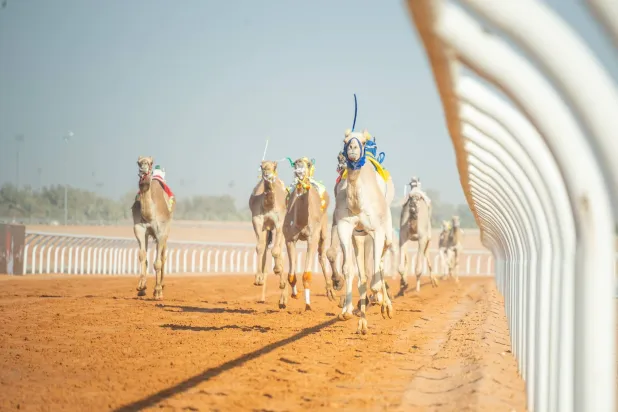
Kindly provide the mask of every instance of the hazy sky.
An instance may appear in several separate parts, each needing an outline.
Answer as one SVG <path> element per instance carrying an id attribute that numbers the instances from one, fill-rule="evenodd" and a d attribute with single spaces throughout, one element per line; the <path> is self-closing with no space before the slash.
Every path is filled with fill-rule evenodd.
<path id="1" fill-rule="evenodd" d="M 137 155 L 151 155 L 168 170 L 168 181 L 177 195 L 231 193 L 244 208 L 256 177 L 266 137 L 270 138 L 267 159 L 307 156 L 317 159 L 316 177 L 326 182 L 330 190 L 335 178 L 336 157 L 345 129 L 351 127 L 353 116 L 353 93 L 357 93 L 359 104 L 357 128 L 368 128 L 386 155 L 385 165 L 392 173 L 399 193 L 412 174 L 420 176 L 425 187 L 439 189 L 443 198 L 458 202 L 463 201 L 454 154 L 426 57 L 402 1 L 368 0 L 222 0 L 216 1 L 200 0 L 9 0 L 6 8 L 0 11 L 0 183 L 16 180 L 16 133 L 26 136 L 21 152 L 20 182 L 38 186 L 37 168 L 42 168 L 42 185 L 63 183 L 67 165 L 69 184 L 117 197 L 136 188 Z M 546 1 L 580 33 L 617 81 L 617 55 L 580 0 Z M 67 150 L 61 138 L 70 130 L 76 133 Z M 289 184 L 290 167 L 281 162 L 282 175 Z"/>

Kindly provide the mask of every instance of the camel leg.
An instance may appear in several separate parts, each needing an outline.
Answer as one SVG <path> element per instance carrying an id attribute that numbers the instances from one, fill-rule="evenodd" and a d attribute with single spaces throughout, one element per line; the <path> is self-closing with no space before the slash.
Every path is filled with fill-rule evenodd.
<path id="1" fill-rule="evenodd" d="M 397 296 L 403 296 L 409 285 L 407 279 L 407 267 L 408 269 L 407 254 L 405 249 L 409 241 L 410 240 L 402 238 L 400 241 L 399 256 L 399 265 L 398 270 L 401 277 L 400 282 L 400 290 Z"/>
<path id="2" fill-rule="evenodd" d="M 287 283 L 282 273 L 280 276 L 280 284 L 281 294 L 279 302 L 279 308 L 283 309 L 287 307 L 288 299 L 288 282 L 293 285 L 293 295 L 297 296 L 296 289 L 296 242 L 294 240 L 286 242 L 287 253 L 288 255 L 289 268 L 288 272 Z"/>
<path id="3" fill-rule="evenodd" d="M 312 269 L 314 265 L 316 251 L 318 247 L 320 233 L 316 231 L 309 236 L 307 244 L 307 249 L 304 272 L 303 273 L 303 285 L 305 297 L 305 304 L 306 302 L 305 310 L 311 310 L 310 301 L 310 289 L 312 277 Z"/>
<path id="4" fill-rule="evenodd" d="M 325 247 L 327 231 L 325 227 L 319 232 L 318 249 L 318 258 L 323 274 L 325 281 L 326 294 L 327 298 L 331 301 L 335 301 L 336 297 L 336 294 L 333 288 L 333 284 L 331 280 L 328 276 L 326 263 L 327 259 L 325 251 Z"/>
<path id="5" fill-rule="evenodd" d="M 333 224 L 331 232 L 331 239 L 330 246 L 326 254 L 331 266 L 332 273 L 331 277 L 334 289 L 338 291 L 342 289 L 344 285 L 344 280 L 342 276 L 339 272 L 339 268 L 337 267 L 336 260 L 338 253 L 340 249 L 340 241 L 339 236 L 337 232 L 337 226 Z"/>
<path id="6" fill-rule="evenodd" d="M 162 262 L 161 269 L 161 286 L 164 290 L 165 286 L 165 283 L 164 278 L 166 271 L 167 251 L 167 236 L 163 241 L 162 245 L 161 262 Z"/>
<path id="7" fill-rule="evenodd" d="M 154 264 L 156 275 L 156 282 L 154 290 L 153 296 L 155 300 L 161 300 L 163 296 L 163 290 L 161 285 L 162 275 L 161 277 L 162 271 L 161 272 L 162 264 L 162 260 L 161 255 L 163 250 L 162 241 L 161 239 L 157 239 L 156 256 Z"/>
<path id="8" fill-rule="evenodd" d="M 358 310 L 357 314 L 360 318 L 358 322 L 357 333 L 360 334 L 366 334 L 368 330 L 367 326 L 366 309 L 368 303 L 367 294 L 367 271 L 368 267 L 365 264 L 365 246 L 366 236 L 354 236 L 354 247 L 356 254 L 356 258 L 359 265 L 359 275 L 358 288 L 360 296 L 358 304 Z"/>
<path id="9" fill-rule="evenodd" d="M 443 275 L 442 276 L 442 280 L 445 280 L 448 276 L 448 266 L 447 249 L 445 248 L 440 248 L 439 250 L 440 262 L 440 271 Z"/>
<path id="10" fill-rule="evenodd" d="M 378 296 L 378 301 L 381 302 L 381 310 L 382 316 L 392 318 L 394 312 L 390 298 L 388 293 L 384 276 L 384 272 L 382 269 L 382 261 L 385 250 L 385 234 L 383 230 L 376 230 L 373 237 L 374 259 L 373 265 L 375 276 L 379 276 L 378 282 L 374 282 L 372 289 Z"/>
<path id="11" fill-rule="evenodd" d="M 423 272 L 425 258 L 424 253 L 425 248 L 427 247 L 428 241 L 425 237 L 419 237 L 418 243 L 418 247 L 416 257 L 415 269 L 416 281 L 416 292 L 420 292 L 421 277 Z"/>
<path id="12" fill-rule="evenodd" d="M 254 285 L 261 286 L 265 284 L 265 274 L 267 255 L 266 257 L 267 248 L 266 244 L 267 236 L 267 231 L 259 232 L 256 249 L 257 255 L 257 273 L 255 274 Z"/>
<path id="13" fill-rule="evenodd" d="M 342 270 L 345 281 L 345 286 L 346 290 L 345 297 L 345 301 L 339 319 L 342 320 L 348 320 L 353 317 L 352 296 L 353 279 L 352 266 L 353 262 L 352 257 L 352 237 L 354 226 L 350 221 L 340 220 L 337 225 L 337 232 L 340 238 L 343 255 L 343 265 Z"/>
<path id="14" fill-rule="evenodd" d="M 295 264 L 289 268 L 288 282 L 292 289 L 291 296 L 294 299 L 298 299 L 297 281 L 296 270 L 296 240 L 291 240 L 293 241 L 287 242 L 288 254 L 290 254 L 291 261 Z"/>
<path id="15" fill-rule="evenodd" d="M 358 282 L 357 286 L 359 291 L 360 296 L 353 314 L 359 317 L 362 317 L 362 305 L 368 305 L 367 298 L 367 262 L 368 258 L 367 253 L 367 242 L 365 242 L 366 236 L 358 236 L 354 235 L 352 244 L 354 249 L 358 271 Z M 364 287 L 364 293 L 362 292 Z"/>
<path id="16" fill-rule="evenodd" d="M 274 235 L 272 251 L 272 256 L 274 263 L 274 271 L 275 275 L 281 275 L 283 271 L 283 258 L 281 255 L 281 247 L 283 239 L 282 226 L 280 227 L 276 227 L 274 230 L 275 234 Z"/>
<path id="17" fill-rule="evenodd" d="M 430 278 L 431 279 L 432 287 L 438 287 L 439 284 L 436 276 L 433 272 L 433 268 L 431 262 L 431 260 L 429 254 L 430 239 L 427 239 L 423 253 L 424 257 L 425 261 L 426 260 Z"/>
<path id="18" fill-rule="evenodd" d="M 455 281 L 457 283 L 459 283 L 459 276 L 458 278 L 459 270 L 459 246 L 457 246 L 456 248 L 455 246 L 453 258 L 454 260 L 453 265 L 453 269 Z"/>
<path id="19" fill-rule="evenodd" d="M 137 226 L 137 224 L 134 228 L 134 232 L 136 237 L 138 241 L 139 249 L 140 275 L 137 288 L 138 296 L 145 296 L 147 287 L 146 285 L 147 281 L 147 259 L 148 237 L 146 229 L 142 226 Z"/>

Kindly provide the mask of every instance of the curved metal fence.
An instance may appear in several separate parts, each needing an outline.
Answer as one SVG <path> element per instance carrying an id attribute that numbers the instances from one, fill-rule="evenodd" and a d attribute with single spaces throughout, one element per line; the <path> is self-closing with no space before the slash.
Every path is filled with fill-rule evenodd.
<path id="1" fill-rule="evenodd" d="M 616 386 L 615 331 L 615 221 L 612 212 L 618 211 L 618 137 L 618 92 L 615 84 L 582 39 L 543 2 L 532 0 L 502 1 L 474 0 L 407 0 L 411 18 L 426 51 L 444 109 L 445 119 L 455 150 L 462 187 L 481 232 L 483 243 L 495 256 L 497 286 L 504 296 L 513 352 L 526 385 L 528 411 L 614 411 Z M 618 8 L 614 0 L 587 0 L 587 4 L 599 17 L 618 45 Z"/>

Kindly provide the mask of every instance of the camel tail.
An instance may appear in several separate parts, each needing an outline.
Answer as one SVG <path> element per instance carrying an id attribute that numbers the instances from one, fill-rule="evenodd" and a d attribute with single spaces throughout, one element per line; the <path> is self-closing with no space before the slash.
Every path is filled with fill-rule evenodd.
<path id="1" fill-rule="evenodd" d="M 268 247 L 272 244 L 273 236 L 273 231 L 271 230 L 269 230 L 267 236 L 267 247 Z"/>

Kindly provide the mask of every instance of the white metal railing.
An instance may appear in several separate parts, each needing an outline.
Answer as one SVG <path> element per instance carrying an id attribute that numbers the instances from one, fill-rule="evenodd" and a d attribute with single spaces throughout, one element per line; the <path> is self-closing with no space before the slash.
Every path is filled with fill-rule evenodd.
<path id="1" fill-rule="evenodd" d="M 615 411 L 615 311 L 614 304 L 616 263 L 613 212 L 618 213 L 618 163 L 613 159 L 618 151 L 618 91 L 606 71 L 575 32 L 543 3 L 536 0 L 501 1 L 473 0 L 407 0 L 411 17 L 426 50 L 442 102 L 448 128 L 455 150 L 464 193 L 480 228 L 483 244 L 491 250 L 496 260 L 495 278 L 500 292 L 504 295 L 512 348 L 526 386 L 528 411 Z M 618 11 L 617 2 L 610 0 L 588 0 L 618 43 Z M 478 20 L 489 22 L 525 52 L 517 53 L 506 41 L 484 29 Z M 511 105 L 477 79 L 477 74 L 511 99 Z M 471 9 L 479 18 L 474 18 L 456 3 Z"/>
<path id="2" fill-rule="evenodd" d="M 24 265 L 26 274 L 139 274 L 138 246 L 135 239 L 129 238 L 63 234 L 28 231 L 26 237 L 26 245 L 24 251 Z M 254 244 L 199 242 L 169 242 L 167 251 L 166 272 L 172 274 L 255 273 L 257 268 L 257 255 Z M 487 250 L 465 250 L 460 257 L 461 275 L 480 276 L 493 274 L 493 257 Z M 430 250 L 434 270 L 444 274 L 447 268 L 440 266 L 438 250 Z M 155 248 L 151 241 L 148 252 L 149 272 L 154 273 L 153 267 Z M 304 248 L 299 247 L 296 272 L 301 272 L 304 264 Z M 408 261 L 413 272 L 416 259 L 416 250 L 407 249 Z M 317 272 L 321 270 L 316 255 L 312 269 Z M 394 267 L 395 262 L 390 262 L 390 255 L 385 267 Z M 393 278 L 398 277 L 397 270 L 390 270 Z M 285 266 L 287 268 L 287 252 L 283 251 Z M 426 263 L 423 270 L 427 271 Z"/>

